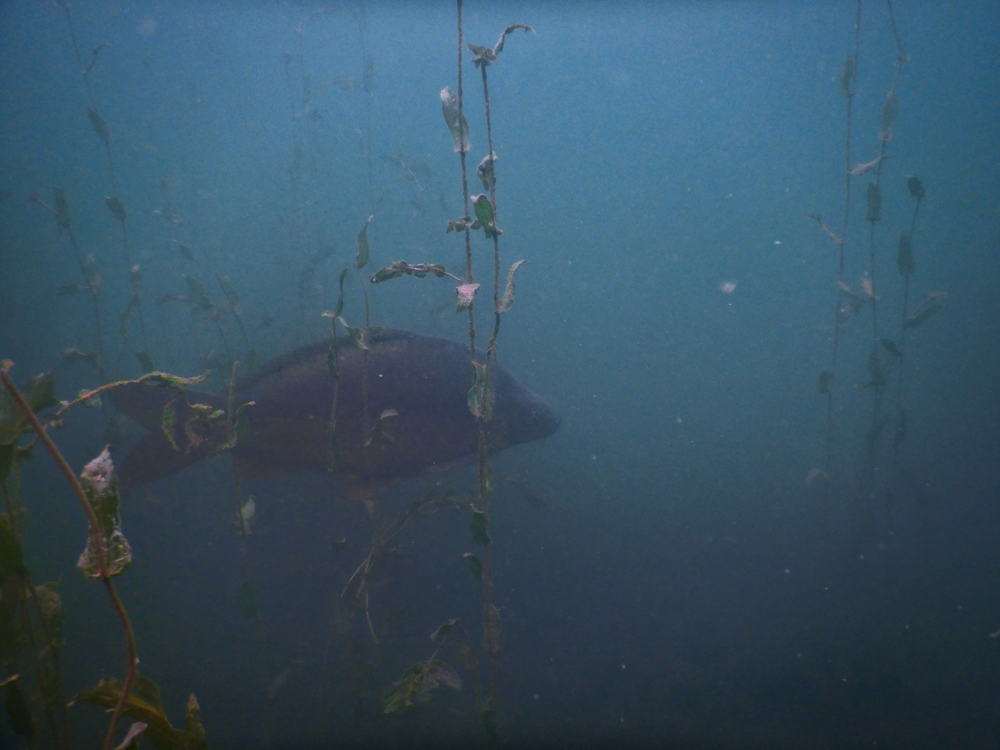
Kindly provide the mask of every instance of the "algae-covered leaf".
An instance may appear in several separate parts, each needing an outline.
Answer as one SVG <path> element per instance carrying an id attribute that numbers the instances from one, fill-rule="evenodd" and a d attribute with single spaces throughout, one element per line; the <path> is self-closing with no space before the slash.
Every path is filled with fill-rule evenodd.
<path id="1" fill-rule="evenodd" d="M 853 95 L 854 91 L 853 87 L 856 74 L 857 66 L 856 58 L 852 56 L 848 56 L 845 60 L 840 79 L 840 87 L 843 94 L 849 97 Z"/>
<path id="2" fill-rule="evenodd" d="M 251 579 L 246 579 L 241 584 L 239 591 L 239 604 L 241 612 L 246 619 L 257 619 L 258 615 L 257 600 L 257 588 L 255 582 Z"/>
<path id="3" fill-rule="evenodd" d="M 463 284 L 457 287 L 456 290 L 458 299 L 456 308 L 456 312 L 460 312 L 467 309 L 473 304 L 476 294 L 480 288 L 480 284 L 476 283 L 470 284 Z"/>
<path id="4" fill-rule="evenodd" d="M 207 750 L 207 744 L 202 737 L 178 729 L 171 725 L 159 698 L 159 690 L 153 681 L 141 675 L 137 677 L 135 686 L 126 698 L 124 712 L 129 718 L 148 725 L 142 736 L 161 750 L 171 750 L 175 748 L 184 748 L 188 750 Z M 123 685 L 118 679 L 102 679 L 97 686 L 83 691 L 74 698 L 70 705 L 79 702 L 99 706 L 113 711 L 121 700 Z"/>
<path id="5" fill-rule="evenodd" d="M 370 215 L 366 221 L 362 229 L 359 233 L 357 238 L 358 252 L 355 264 L 355 268 L 362 269 L 369 262 L 370 249 L 369 242 L 367 236 L 367 228 L 369 224 L 373 219 L 375 215 Z"/>
<path id="6" fill-rule="evenodd" d="M 30 378 L 22 389 L 22 394 L 32 410 L 35 414 L 60 403 L 55 394 L 55 376 L 51 373 L 45 373 Z"/>
<path id="7" fill-rule="evenodd" d="M 96 538 L 92 532 L 88 539 L 88 543 L 77 564 L 86 576 L 93 578 L 113 577 L 124 572 L 131 562 L 132 557 L 129 543 L 120 530 L 119 504 L 120 500 L 114 465 L 107 447 L 103 452 L 86 466 L 80 476 L 81 484 L 96 515 L 103 539 Z"/>
<path id="8" fill-rule="evenodd" d="M 900 275 L 904 278 L 909 278 L 915 272 L 915 266 L 912 253 L 911 240 L 909 233 L 904 230 L 901 234 L 897 251 L 897 265 Z"/>
<path id="9" fill-rule="evenodd" d="M 128 338 L 128 323 L 131 318 L 140 305 L 140 297 L 136 294 L 131 297 L 129 303 L 120 316 L 120 328 L 119 333 L 123 339 Z"/>
<path id="10" fill-rule="evenodd" d="M 451 666 L 444 662 L 439 660 L 433 660 L 430 664 L 427 673 L 427 679 L 434 681 L 436 683 L 450 687 L 460 692 L 462 688 L 461 678 L 458 674 Z"/>
<path id="11" fill-rule="evenodd" d="M 898 358 L 902 357 L 903 353 L 902 351 L 893 340 L 886 338 L 881 338 L 880 342 L 885 350 L 891 355 Z"/>
<path id="12" fill-rule="evenodd" d="M 430 639 L 434 641 L 440 636 L 445 636 L 454 626 L 458 619 L 451 619 L 440 626 L 430 635 Z"/>
<path id="13" fill-rule="evenodd" d="M 519 267 L 528 261 L 522 259 L 513 263 L 508 272 L 504 294 L 498 302 L 497 308 L 497 312 L 501 314 L 507 312 L 513 305 L 515 293 L 514 277 Z"/>
<path id="14" fill-rule="evenodd" d="M 28 703 L 20 687 L 20 679 L 12 679 L 7 682 L 6 687 L 5 709 L 12 729 L 18 736 L 31 737 L 34 732 L 34 724 Z"/>
<path id="15" fill-rule="evenodd" d="M 497 228 L 495 221 L 495 213 L 494 208 L 488 196 L 484 194 L 480 194 L 472 197 L 474 208 L 478 221 L 484 232 L 487 238 L 502 235 L 502 231 Z"/>
<path id="16" fill-rule="evenodd" d="M 488 545 L 491 541 L 487 528 L 487 517 L 485 512 L 476 510 L 472 514 L 471 522 L 470 526 L 473 540 L 476 544 L 483 545 Z"/>
<path id="17" fill-rule="evenodd" d="M 28 570 L 24 563 L 22 546 L 11 528 L 8 519 L 0 516 L 0 571 L 6 574 L 23 576 Z"/>
<path id="18" fill-rule="evenodd" d="M 392 417 L 398 416 L 398 411 L 393 409 L 385 409 L 376 420 L 372 428 L 371 435 L 364 445 L 366 448 L 375 443 L 384 441 L 393 442 L 394 437 L 385 431 L 386 420 Z"/>
<path id="19" fill-rule="evenodd" d="M 6 480 L 9 474 L 13 464 L 13 459 L 15 448 L 14 443 L 4 443 L 0 445 L 0 482 Z"/>
<path id="20" fill-rule="evenodd" d="M 87 108 L 87 116 L 91 123 L 95 133 L 103 143 L 109 144 L 109 130 L 104 120 L 98 112 L 91 108 Z"/>
<path id="21" fill-rule="evenodd" d="M 911 195 L 919 200 L 923 199 L 926 193 L 921 180 L 915 176 L 910 176 L 907 181 L 907 187 Z"/>
<path id="22" fill-rule="evenodd" d="M 140 350 L 141 351 L 136 351 L 136 357 L 140 365 L 144 372 L 151 372 L 155 370 L 153 362 L 148 352 Z"/>
<path id="23" fill-rule="evenodd" d="M 923 323 L 935 313 L 941 309 L 942 305 L 939 301 L 930 301 L 926 302 L 905 320 L 904 325 L 908 328 L 915 328 Z"/>
<path id="24" fill-rule="evenodd" d="M 496 184 L 495 173 L 495 169 L 494 165 L 498 157 L 493 153 L 483 158 L 477 167 L 477 175 L 486 191 L 491 191 Z"/>
<path id="25" fill-rule="evenodd" d="M 500 36 L 496 44 L 493 49 L 494 57 L 499 54 L 503 50 L 506 37 L 517 30 L 524 30 L 527 35 L 528 32 L 537 33 L 531 26 L 521 23 L 516 23 L 507 26 Z"/>
<path id="26" fill-rule="evenodd" d="M 57 221 L 61 233 L 63 229 L 68 230 L 71 228 L 70 221 L 70 214 L 64 190 L 55 187 L 55 207 Z"/>
<path id="27" fill-rule="evenodd" d="M 124 223 L 127 217 L 124 204 L 115 196 L 107 196 L 105 200 L 108 207 L 112 212 L 115 218 L 120 222 Z"/>
<path id="28" fill-rule="evenodd" d="M 455 153 L 467 152 L 471 150 L 471 144 L 468 134 L 468 124 L 464 115 L 459 113 L 458 97 L 450 87 L 445 87 L 439 94 L 442 104 L 443 115 L 449 130 L 453 138 L 453 149 Z"/>
<path id="29" fill-rule="evenodd" d="M 503 636 L 503 632 L 500 620 L 500 610 L 493 604 L 491 603 L 484 606 L 484 617 L 483 648 L 489 653 L 495 655 L 502 649 Z"/>
<path id="30" fill-rule="evenodd" d="M 202 748 L 208 749 L 204 739 L 206 732 L 200 720 L 200 705 L 194 693 L 191 693 L 186 704 L 185 723 L 190 745 L 193 749 Z"/>
<path id="31" fill-rule="evenodd" d="M 825 370 L 820 372 L 818 383 L 818 390 L 821 394 L 830 392 L 833 379 L 833 373 Z"/>
<path id="32" fill-rule="evenodd" d="M 215 305 L 195 277 L 189 274 L 182 274 L 189 288 L 188 302 L 189 300 L 196 309 L 206 311 L 212 309 Z"/>
<path id="33" fill-rule="evenodd" d="M 492 415 L 492 410 L 494 399 L 494 392 L 488 376 L 487 368 L 485 363 L 473 362 L 474 372 L 474 383 L 468 394 L 468 403 L 471 413 L 478 419 L 489 421 Z"/>
<path id="34" fill-rule="evenodd" d="M 161 414 L 161 430 L 173 449 L 179 453 L 180 449 L 175 440 L 176 416 L 177 418 L 176 404 L 176 400 L 171 400 L 165 405 Z"/>
<path id="35" fill-rule="evenodd" d="M 138 737 L 149 727 L 146 723 L 139 721 L 134 721 L 122 741 L 113 750 L 138 750 Z"/>
<path id="36" fill-rule="evenodd" d="M 464 553 L 464 556 L 469 559 L 471 574 L 478 580 L 482 581 L 483 569 L 484 563 L 480 557 L 473 553 Z"/>
<path id="37" fill-rule="evenodd" d="M 882 202 L 880 190 L 876 183 L 870 182 L 867 189 L 867 198 L 868 212 L 866 217 L 868 221 L 874 223 L 879 221 L 881 217 L 881 202 Z"/>
<path id="38" fill-rule="evenodd" d="M 246 406 L 256 405 L 256 401 L 251 401 L 241 405 L 235 410 L 236 420 L 234 428 L 234 436 L 237 443 L 245 440 L 249 429 L 249 425 L 248 418 L 245 413 Z"/>
<path id="39" fill-rule="evenodd" d="M 497 737 L 499 733 L 499 721 L 495 710 L 491 708 L 483 710 L 480 714 L 481 723 L 485 731 L 492 737 Z"/>

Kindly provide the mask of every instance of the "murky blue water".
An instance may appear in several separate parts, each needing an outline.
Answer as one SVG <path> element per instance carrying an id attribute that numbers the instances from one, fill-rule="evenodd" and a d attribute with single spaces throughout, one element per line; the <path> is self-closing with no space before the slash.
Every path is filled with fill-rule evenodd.
<path id="1" fill-rule="evenodd" d="M 593 744 L 784 748 L 994 748 L 1000 745 L 1000 558 L 997 551 L 1000 415 L 1000 147 L 996 138 L 1000 16 L 996 3 L 894 2 L 896 40 L 885 3 L 863 3 L 849 155 L 841 71 L 855 44 L 855 3 L 467 3 L 465 41 L 490 46 L 508 23 L 529 23 L 538 33 L 513 32 L 489 73 L 502 276 L 520 258 L 516 302 L 500 328 L 499 359 L 563 415 L 556 435 L 494 456 L 490 535 L 504 643 L 498 656 L 496 710 L 507 746 Z M 457 86 L 455 7 L 446 3 L 181 3 L 69 2 L 80 62 L 59 3 L 6 2 L 0 8 L 0 358 L 12 360 L 14 380 L 53 370 L 62 400 L 102 381 L 86 362 L 65 361 L 67 348 L 96 353 L 111 379 L 137 378 L 144 349 L 158 369 L 186 376 L 214 370 L 206 389 L 224 390 L 231 362 L 254 348 L 262 361 L 328 335 L 341 269 L 352 264 L 366 218 L 372 271 L 395 260 L 438 263 L 463 276 L 464 241 L 444 228 L 463 214 L 459 162 L 442 116 L 439 90 Z M 158 682 L 170 720 L 183 727 L 186 696 L 195 693 L 213 747 L 292 747 L 487 742 L 478 717 L 488 680 L 443 651 L 464 682 L 461 694 L 442 685 L 420 707 L 386 715 L 380 698 L 410 665 L 432 655 L 431 631 L 458 617 L 480 653 L 482 592 L 462 554 L 475 551 L 467 512 L 450 509 L 409 521 L 368 593 L 374 643 L 364 613 L 340 604 L 345 584 L 367 555 L 372 535 L 366 510 L 324 475 L 292 474 L 237 486 L 224 456 L 123 495 L 122 521 L 135 561 L 118 583 L 136 630 L 142 674 Z M 66 697 L 126 669 L 120 629 L 102 591 L 74 567 L 87 535 L 84 517 L 49 458 L 36 449 L 21 484 L 25 555 L 35 583 L 58 579 L 66 623 L 61 659 Z M 404 278 L 369 287 L 371 324 L 464 339 L 451 280 Z M 53 435 L 77 470 L 103 449 L 103 413 L 76 408 Z M 482 192 L 473 170 L 488 151 L 481 76 L 464 50 L 464 104 L 471 130 L 469 193 Z M 474 466 L 401 482 L 378 496 L 386 520 L 438 482 L 473 494 Z M 899 108 L 880 169 L 855 178 L 844 232 L 846 167 L 880 156 L 884 103 L 894 85 Z M 78 704 L 67 711 L 73 746 L 95 746 L 108 726 L 99 709 Z M 912 227 L 913 273 L 906 302 L 896 255 L 918 205 L 906 182 L 915 175 L 927 189 Z M 831 403 L 816 388 L 821 371 L 830 369 L 837 304 L 844 305 Z M 473 236 L 475 280 L 492 286 L 492 242 Z M 344 318 L 357 327 L 366 317 L 358 278 L 346 278 Z M 237 506 L 252 494 L 257 508 L 249 538 L 233 533 Z M 258 620 L 241 615 L 238 590 L 246 578 L 256 582 Z M 76 251 L 54 215 L 57 187 L 65 192 Z M 99 336 L 90 292 L 57 287 L 82 284 L 99 269 Z M 8 664 L 31 692 L 31 658 L 23 649 Z M 481 346 L 493 325 L 485 289 L 476 314 Z M 868 185 L 878 177 L 881 220 L 869 223 Z M 105 198 L 114 195 L 127 209 L 126 240 Z M 238 293 L 243 334 L 217 277 Z M 927 300 L 942 309 L 900 333 Z M 88 107 L 107 125 L 109 151 L 96 132 Z M 843 241 L 843 277 L 835 244 L 810 214 Z M 906 408 L 906 437 L 896 446 L 899 406 Z M 201 305 L 193 278 L 215 307 Z M 903 347 L 901 360 L 877 339 Z"/>

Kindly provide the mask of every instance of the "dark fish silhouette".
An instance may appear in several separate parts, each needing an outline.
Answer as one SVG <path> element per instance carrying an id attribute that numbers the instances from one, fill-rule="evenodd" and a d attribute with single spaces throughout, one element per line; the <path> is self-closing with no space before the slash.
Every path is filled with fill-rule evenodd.
<path id="1" fill-rule="evenodd" d="M 469 346 L 446 339 L 401 331 L 386 331 L 373 335 L 367 346 L 368 435 L 364 430 L 363 351 L 349 339 L 337 339 L 338 387 L 335 436 L 330 429 L 335 380 L 329 369 L 330 342 L 322 342 L 297 349 L 262 366 L 256 373 L 236 385 L 232 401 L 234 410 L 244 403 L 247 429 L 231 450 L 237 481 L 258 479 L 294 470 L 318 470 L 376 482 L 452 467 L 470 460 L 477 452 L 478 430 L 467 401 L 473 375 Z M 119 478 L 124 486 L 137 486 L 163 478 L 217 452 L 233 438 L 235 418 L 227 418 L 228 396 L 186 391 L 163 385 L 132 384 L 110 391 L 111 402 L 150 431 L 119 465 Z M 543 399 L 521 385 L 499 364 L 491 369 L 495 402 L 486 433 L 491 452 L 549 436 L 559 427 L 559 418 Z"/>

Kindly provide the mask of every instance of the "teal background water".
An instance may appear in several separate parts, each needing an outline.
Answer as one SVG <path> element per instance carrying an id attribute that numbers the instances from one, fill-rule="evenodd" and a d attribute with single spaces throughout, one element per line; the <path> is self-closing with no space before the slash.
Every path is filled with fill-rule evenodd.
<path id="1" fill-rule="evenodd" d="M 903 292 L 895 245 L 915 206 L 905 181 L 916 174 L 928 189 L 916 223 L 910 311 L 930 292 L 948 293 L 943 309 L 907 335 L 905 390 L 909 429 L 893 473 L 888 429 L 871 482 L 863 471 L 872 395 L 866 362 L 873 343 L 870 305 L 844 325 L 835 383 L 836 433 L 829 481 L 805 482 L 825 462 L 826 404 L 815 383 L 830 361 L 837 274 L 837 250 L 806 215 L 816 212 L 839 234 L 844 203 L 845 99 L 838 86 L 844 58 L 854 49 L 854 3 L 468 3 L 465 40 L 490 45 L 509 22 L 530 23 L 538 34 L 515 33 L 489 73 L 503 269 L 522 257 L 515 307 L 504 317 L 498 354 L 508 368 L 561 411 L 563 426 L 552 438 L 496 456 L 496 475 L 526 482 L 548 505 L 538 509 L 502 480 L 492 508 L 497 590 L 507 639 L 499 664 L 501 730 L 513 746 L 534 742 L 700 743 L 706 747 L 996 748 L 1000 742 L 1000 610 L 997 533 L 1000 516 L 1000 141 L 996 140 L 1000 15 L 996 2 L 893 4 L 906 61 L 898 82 L 899 116 L 881 174 L 883 209 L 874 244 L 880 336 L 898 337 Z M 193 274 L 220 306 L 219 273 L 239 292 L 251 344 L 265 359 L 327 335 L 340 269 L 354 261 L 357 234 L 370 214 L 371 270 L 398 259 L 462 268 L 464 245 L 445 225 L 462 214 L 459 173 L 437 92 L 456 83 L 455 10 L 449 3 L 229 3 L 93 2 L 70 4 L 82 55 L 105 42 L 89 78 L 107 127 L 134 262 L 139 265 L 148 346 L 157 368 L 188 376 L 247 348 L 232 318 L 196 326 L 185 302 L 156 305 L 157 296 L 189 293 L 183 274 Z M 473 550 L 464 514 L 445 511 L 410 525 L 371 603 L 379 654 L 357 615 L 347 636 L 332 626 L 339 592 L 368 549 L 366 515 L 323 477 L 293 475 L 235 488 L 224 457 L 124 496 L 123 523 L 136 559 L 120 586 L 138 633 L 142 672 L 158 682 L 176 724 L 193 690 L 214 747 L 284 747 L 478 738 L 472 672 L 461 695 L 439 691 L 428 705 L 399 716 L 381 716 L 377 694 L 431 650 L 427 635 L 443 621 L 459 616 L 477 642 L 481 596 L 461 554 Z M 93 313 L 86 293 L 56 297 L 55 286 L 81 282 L 79 267 L 54 219 L 27 196 L 65 189 L 79 246 L 100 264 L 105 351 L 115 360 L 120 316 L 132 294 L 118 226 L 103 200 L 114 191 L 62 10 L 56 3 L 0 4 L 0 357 L 14 360 L 17 379 L 53 369 L 62 399 L 99 384 L 85 366 L 61 361 L 65 348 L 95 348 Z M 118 629 L 102 593 L 73 567 L 87 534 L 80 512 L 47 457 L 36 456 L 24 477 L 28 560 L 37 581 L 60 578 L 68 631 L 63 666 L 69 695 L 125 667 Z M 863 4 L 852 162 L 872 160 L 898 54 L 884 3 Z M 467 333 L 449 281 L 406 278 L 370 288 L 372 323 L 461 338 Z M 869 267 L 864 177 L 854 179 L 844 280 L 856 293 Z M 103 448 L 100 412 L 76 412 L 55 436 L 76 468 Z M 487 152 L 480 75 L 463 52 L 473 167 Z M 245 558 L 231 526 L 236 499 L 254 494 L 258 511 Z M 242 619 L 236 602 L 248 558 L 259 586 L 260 621 Z M 104 716 L 80 705 L 69 711 L 79 745 L 101 736 Z M 433 479 L 400 483 L 382 499 L 387 514 L 422 495 Z M 137 377 L 140 333 L 133 317 L 118 377 Z M 477 280 L 491 282 L 491 249 L 481 235 L 473 238 Z M 349 281 L 344 316 L 355 326 L 364 319 L 357 279 Z M 462 489 L 476 485 L 468 467 L 437 478 Z M 328 247 L 333 253 L 304 276 L 309 260 Z M 480 298 L 480 336 L 490 323 Z M 225 387 L 224 365 L 208 387 Z M 893 410 L 894 376 L 883 409 Z"/>

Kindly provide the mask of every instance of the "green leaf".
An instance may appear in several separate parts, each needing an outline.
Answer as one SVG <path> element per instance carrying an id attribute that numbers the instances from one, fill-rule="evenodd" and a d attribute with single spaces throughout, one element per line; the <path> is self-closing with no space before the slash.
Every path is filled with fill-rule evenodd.
<path id="1" fill-rule="evenodd" d="M 487 366 L 482 363 L 474 362 L 474 383 L 468 394 L 468 403 L 471 413 L 478 419 L 489 421 L 492 415 L 492 408 L 494 400 L 494 393 L 487 372 Z"/>
<path id="2" fill-rule="evenodd" d="M 98 112 L 88 106 L 87 111 L 87 116 L 91 123 L 95 133 L 103 143 L 109 144 L 109 132 L 106 123 Z"/>
<path id="3" fill-rule="evenodd" d="M 494 737 L 498 736 L 499 728 L 499 724 L 495 709 L 486 709 L 480 713 L 480 718 L 483 728 L 490 736 Z"/>
<path id="4" fill-rule="evenodd" d="M 30 378 L 22 389 L 23 396 L 35 414 L 60 403 L 55 394 L 55 376 L 51 373 L 45 373 Z"/>
<path id="5" fill-rule="evenodd" d="M 174 451 L 181 451 L 175 440 L 176 416 L 176 399 L 167 403 L 163 409 L 161 419 L 161 429 Z"/>
<path id="6" fill-rule="evenodd" d="M 247 579 L 242 582 L 239 591 L 239 603 L 242 614 L 248 619 L 258 619 L 257 594 L 257 588 L 255 583 L 252 579 Z"/>
<path id="7" fill-rule="evenodd" d="M 207 750 L 208 746 L 203 737 L 194 732 L 183 731 L 171 726 L 159 697 L 159 689 L 153 681 L 141 675 L 137 678 L 135 686 L 126 699 L 124 713 L 130 718 L 148 725 L 142 736 L 161 750 L 171 750 L 175 748 L 186 748 L 186 750 Z M 96 687 L 83 691 L 74 698 L 70 705 L 77 702 L 100 706 L 109 710 L 114 710 L 122 695 L 122 683 L 115 679 L 102 679 Z"/>
<path id="8" fill-rule="evenodd" d="M 358 252 L 355 264 L 356 268 L 361 269 L 368 264 L 370 252 L 369 242 L 367 236 L 367 227 L 374 217 L 372 214 L 366 221 L 362 229 L 357 236 Z"/>
<path id="9" fill-rule="evenodd" d="M 106 196 L 105 200 L 108 207 L 112 212 L 115 218 L 120 222 L 124 223 L 127 217 L 124 204 L 115 196 Z"/>
<path id="10" fill-rule="evenodd" d="M 469 559 L 471 573 L 477 580 L 482 581 L 484 566 L 482 559 L 477 555 L 473 553 L 464 553 L 464 556 Z"/>
<path id="11" fill-rule="evenodd" d="M 15 447 L 13 443 L 0 444 L 0 481 L 6 480 L 9 474 L 13 464 L 13 459 Z"/>
<path id="12" fill-rule="evenodd" d="M 103 539 L 96 538 L 93 533 L 89 536 L 87 546 L 81 555 L 77 564 L 86 576 L 93 578 L 113 577 L 124 572 L 130 564 L 132 559 L 130 546 L 120 529 L 119 507 L 120 503 L 116 475 L 109 451 L 106 447 L 103 452 L 86 466 L 80 476 L 81 484 L 96 515 Z M 102 570 L 100 550 L 103 545 L 105 566 Z"/>
<path id="13" fill-rule="evenodd" d="M 14 732 L 20 736 L 31 737 L 34 731 L 34 727 L 31 712 L 26 699 L 20 687 L 18 678 L 7 682 L 5 706 L 10 725 Z"/>
<path id="14" fill-rule="evenodd" d="M 818 390 L 821 394 L 830 392 L 833 379 L 833 373 L 825 370 L 820 372 L 818 384 Z"/>
<path id="15" fill-rule="evenodd" d="M 440 626 L 430 635 L 430 639 L 434 641 L 440 636 L 445 636 L 454 626 L 458 619 L 451 619 Z"/>
<path id="16" fill-rule="evenodd" d="M 905 327 L 912 328 L 919 326 L 935 313 L 941 309 L 942 304 L 936 300 L 939 298 L 931 296 L 925 301 L 921 307 L 907 318 L 904 323 Z"/>
<path id="17" fill-rule="evenodd" d="M 903 230 L 898 244 L 897 255 L 897 265 L 900 275 L 904 278 L 909 278 L 914 273 L 915 267 L 912 253 L 911 240 L 909 233 Z"/>
<path id="18" fill-rule="evenodd" d="M 919 200 L 921 200 L 925 195 L 925 190 L 920 179 L 915 176 L 910 176 L 907 181 L 907 187 L 911 195 Z"/>
<path id="19" fill-rule="evenodd" d="M 60 234 L 63 229 L 69 230 L 71 228 L 70 223 L 70 214 L 64 191 L 59 188 L 55 188 L 55 193 L 56 215 L 58 224 L 60 228 Z"/>
<path id="20" fill-rule="evenodd" d="M 867 189 L 867 203 L 868 207 L 867 220 L 873 223 L 879 221 L 881 217 L 880 213 L 881 207 L 881 197 L 880 190 L 877 184 L 870 182 Z"/>
<path id="21" fill-rule="evenodd" d="M 519 260 L 510 267 L 507 277 L 505 290 L 502 298 L 498 301 L 497 312 L 500 314 L 507 312 L 513 305 L 515 293 L 514 276 L 521 265 L 527 262 L 526 260 Z"/>
<path id="22" fill-rule="evenodd" d="M 0 522 L 0 569 L 5 573 L 15 575 L 24 575 L 27 571 L 24 561 L 22 547 L 6 519 L 2 518 Z"/>
<path id="23" fill-rule="evenodd" d="M 484 618 L 483 648 L 489 653 L 494 655 L 498 653 L 502 647 L 503 633 L 500 621 L 500 610 L 492 603 L 485 606 Z"/>
<path id="24" fill-rule="evenodd" d="M 472 537 L 475 543 L 481 545 L 488 545 L 491 541 L 487 529 L 487 518 L 485 512 L 476 510 L 472 513 L 471 528 Z"/>

